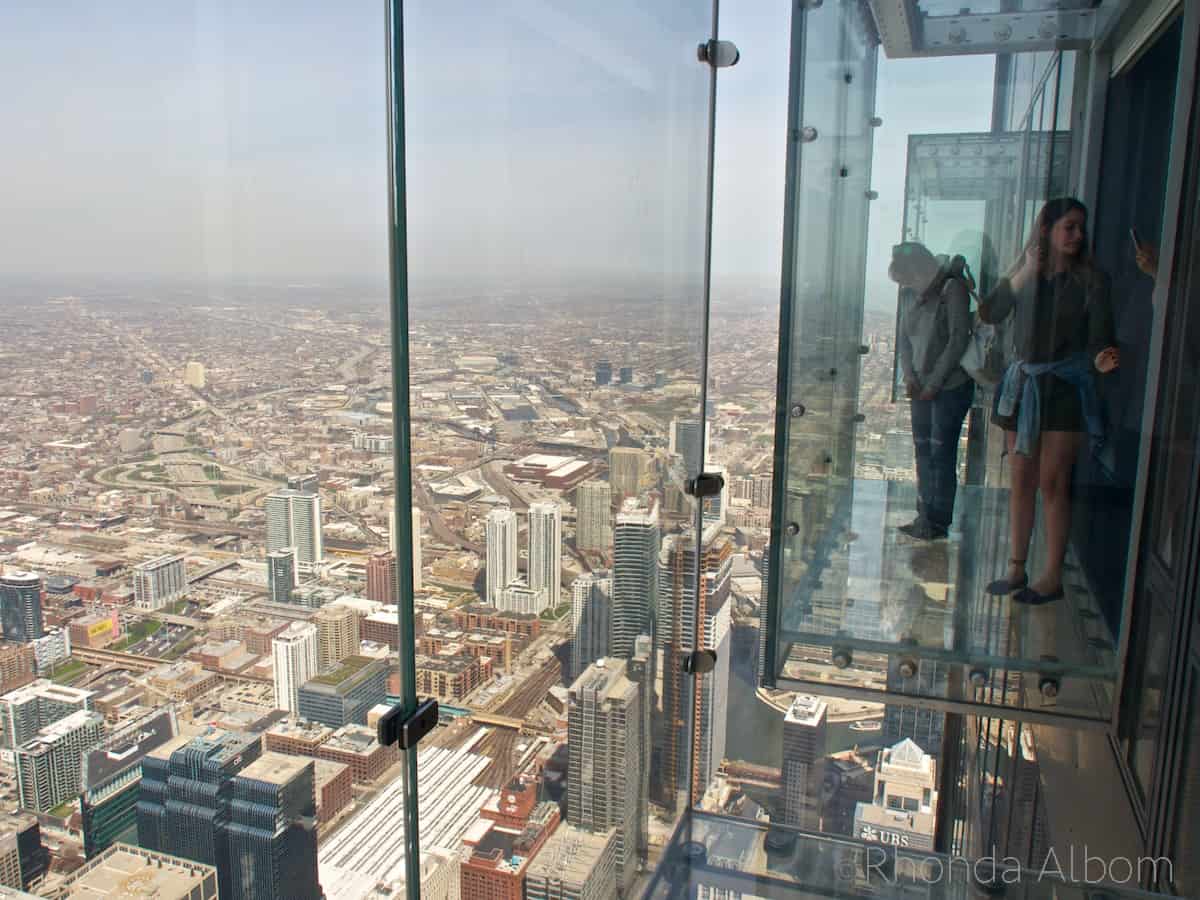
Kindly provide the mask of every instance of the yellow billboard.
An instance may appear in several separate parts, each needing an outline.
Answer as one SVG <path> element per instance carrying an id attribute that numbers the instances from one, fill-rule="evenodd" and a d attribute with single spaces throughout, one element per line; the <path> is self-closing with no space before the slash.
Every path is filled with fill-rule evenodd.
<path id="1" fill-rule="evenodd" d="M 102 635 L 109 633 L 113 630 L 113 624 L 111 619 L 107 619 L 88 626 L 87 633 L 90 640 Z"/>

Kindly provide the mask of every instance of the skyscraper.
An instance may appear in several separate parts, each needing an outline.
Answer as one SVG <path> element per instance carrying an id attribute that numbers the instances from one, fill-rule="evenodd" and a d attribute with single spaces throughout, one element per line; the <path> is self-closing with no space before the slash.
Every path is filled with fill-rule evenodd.
<path id="1" fill-rule="evenodd" d="M 358 654 L 360 639 L 360 632 L 358 615 L 351 607 L 339 605 L 324 606 L 316 612 L 311 620 L 318 630 L 318 663 L 320 671 L 326 671 L 332 668 L 348 657 Z"/>
<path id="2" fill-rule="evenodd" d="M 761 684 L 766 673 L 766 666 L 767 646 L 769 630 L 769 617 L 770 547 L 769 542 L 764 548 L 756 564 L 761 576 L 758 615 L 759 620 L 757 674 L 758 682 Z"/>
<path id="3" fill-rule="evenodd" d="M 651 760 L 653 737 L 653 721 L 656 714 L 655 681 L 656 676 L 652 638 L 648 635 L 640 635 L 635 639 L 633 653 L 626 662 L 626 676 L 638 686 L 639 718 L 638 745 L 642 751 L 639 765 L 640 781 L 637 794 L 638 804 L 636 819 L 638 832 L 635 844 L 638 858 L 644 864 L 648 858 L 648 804 L 650 793 Z"/>
<path id="4" fill-rule="evenodd" d="M 921 749 L 937 758 L 942 757 L 946 715 L 943 711 L 890 702 L 885 705 L 882 740 L 890 746 L 906 738 L 913 740 Z M 917 660 L 917 673 L 907 678 L 901 671 L 902 656 L 898 654 L 889 654 L 886 681 L 888 692 L 913 696 L 945 696 L 950 680 L 950 664 L 941 661 L 925 659 Z"/>
<path id="5" fill-rule="evenodd" d="M 891 747 L 881 750 L 876 768 L 873 803 L 856 803 L 852 836 L 861 840 L 917 850 L 932 850 L 937 818 L 937 788 L 936 761 L 911 740 L 906 739 Z"/>
<path id="6" fill-rule="evenodd" d="M 394 552 L 380 552 L 372 555 L 367 564 L 367 599 L 376 602 L 391 605 L 398 603 L 397 576 L 397 562 Z"/>
<path id="7" fill-rule="evenodd" d="M 655 643 L 662 660 L 663 725 L 658 734 L 655 773 L 658 778 L 656 794 L 663 805 L 673 809 L 685 784 L 689 790 L 687 803 L 699 800 L 724 757 L 726 711 L 729 679 L 731 546 L 714 525 L 703 533 L 699 562 L 700 580 L 696 583 L 696 539 L 693 531 L 667 537 L 659 555 L 659 585 Z M 688 676 L 683 669 L 687 655 L 694 649 L 708 649 L 717 653 L 716 668 L 703 676 Z M 689 753 L 694 756 L 690 785 L 686 784 Z"/>
<path id="8" fill-rule="evenodd" d="M 31 684 L 21 687 L 0 697 L 0 748 L 12 750 L 29 741 L 41 730 L 76 712 L 90 710 L 94 692 L 65 685 L 57 685 L 43 678 Z"/>
<path id="9" fill-rule="evenodd" d="M 374 659 L 356 655 L 347 658 L 334 670 L 311 679 L 301 686 L 298 695 L 299 717 L 335 728 L 351 723 L 366 724 L 368 711 L 374 706 L 385 701 L 387 692 L 388 665 L 385 659 Z"/>
<path id="10" fill-rule="evenodd" d="M 34 737 L 15 751 L 15 766 L 21 807 L 40 812 L 47 812 L 64 801 L 79 796 L 82 754 L 99 741 L 103 733 L 103 718 L 99 713 L 83 710 L 78 710 L 40 730 Z"/>
<path id="11" fill-rule="evenodd" d="M 709 465 L 706 470 L 723 478 L 723 484 L 719 492 L 715 495 L 703 498 L 702 503 L 703 522 L 705 527 L 712 525 L 724 526 L 727 514 L 729 494 L 729 485 L 726 479 L 726 468 L 722 465 Z"/>
<path id="12" fill-rule="evenodd" d="M 507 505 L 490 510 L 486 518 L 486 591 L 485 602 L 495 605 L 500 601 L 500 594 L 517 576 L 518 549 L 517 545 L 518 527 L 516 514 Z"/>
<path id="13" fill-rule="evenodd" d="M 596 362 L 594 371 L 596 385 L 601 386 L 611 384 L 612 378 L 612 365 L 610 361 L 606 360 Z"/>
<path id="14" fill-rule="evenodd" d="M 287 547 L 269 552 L 267 559 L 268 591 L 270 601 L 278 603 L 291 603 L 293 591 L 298 584 L 298 575 L 295 548 Z"/>
<path id="15" fill-rule="evenodd" d="M 241 900 L 282 896 L 314 899 L 321 895 L 317 880 L 311 760 L 262 752 L 259 736 L 212 729 L 199 737 L 177 737 L 147 754 L 142 763 L 142 779 L 137 806 L 138 842 L 141 847 L 212 865 L 217 869 L 220 897 Z"/>
<path id="16" fill-rule="evenodd" d="M 710 424 L 706 419 L 702 426 L 699 418 L 685 419 L 672 419 L 669 440 L 669 451 L 682 457 L 688 478 L 695 477 L 704 467 L 704 461 L 701 457 L 702 452 L 707 453 Z"/>
<path id="17" fill-rule="evenodd" d="M 158 610 L 180 598 L 186 593 L 188 585 L 183 555 L 162 555 L 145 563 L 135 566 L 133 570 L 135 603 L 140 608 L 146 610 Z"/>
<path id="18" fill-rule="evenodd" d="M 144 849 L 166 853 L 214 866 L 218 871 L 219 897 L 233 897 L 228 846 L 229 801 L 232 791 L 232 777 L 261 754 L 260 738 L 252 735 L 211 729 L 203 735 L 192 738 L 179 736 L 148 753 L 142 761 L 142 777 L 137 804 L 138 845 Z"/>
<path id="19" fill-rule="evenodd" d="M 640 687 L 626 676 L 626 662 L 609 658 L 597 661 L 575 680 L 568 693 L 568 741 L 569 751 L 568 798 L 568 822 L 587 831 L 602 833 L 613 827 L 617 829 L 616 858 L 617 886 L 622 895 L 630 889 L 637 870 L 641 773 L 642 768 Z"/>
<path id="20" fill-rule="evenodd" d="M 413 586 L 414 590 L 422 590 L 422 575 L 421 516 L 420 509 L 414 506 L 411 511 L 412 517 L 412 554 Z M 397 554 L 397 532 L 395 511 L 393 506 L 389 511 L 388 517 L 389 523 L 389 548 L 393 555 Z"/>
<path id="21" fill-rule="evenodd" d="M 256 898 L 281 897 L 315 900 L 323 896 L 318 880 L 316 820 L 314 785 L 314 761 L 305 757 L 285 755 L 268 751 L 239 771 L 232 781 L 228 830 L 230 877 L 235 897 Z"/>
<path id="22" fill-rule="evenodd" d="M 652 511 L 631 508 L 617 515 L 614 531 L 614 543 L 611 626 L 609 647 L 611 654 L 624 659 L 632 654 L 636 637 L 641 634 L 651 634 L 653 614 L 657 604 L 658 586 L 658 557 L 660 545 L 660 530 L 657 504 Z"/>
<path id="23" fill-rule="evenodd" d="M 0 884 L 7 888 L 28 889 L 33 881 L 44 875 L 49 866 L 49 854 L 42 843 L 40 824 L 36 817 L 23 813 L 7 813 L 0 825 Z M 35 896 L 22 894 L 22 898 Z"/>
<path id="24" fill-rule="evenodd" d="M 827 703 L 813 695 L 797 694 L 784 717 L 781 777 L 784 796 L 783 823 L 809 830 L 819 830 L 821 825 L 821 794 L 825 763 Z"/>
<path id="25" fill-rule="evenodd" d="M 298 566 L 303 571 L 310 571 L 323 560 L 322 513 L 320 493 L 296 490 L 290 488 L 269 493 L 264 502 L 267 521 L 267 548 L 269 552 L 289 547 L 294 548 Z"/>
<path id="26" fill-rule="evenodd" d="M 554 833 L 531 863 L 526 872 L 525 887 L 527 900 L 610 900 L 617 892 L 615 875 L 616 831 L 592 832 L 577 828 L 569 824 L 562 824 Z"/>
<path id="27" fill-rule="evenodd" d="M 613 447 L 609 452 L 609 481 L 613 493 L 621 498 L 636 497 L 642 491 L 644 479 L 649 468 L 649 457 L 642 449 L 628 447 Z"/>
<path id="28" fill-rule="evenodd" d="M 529 506 L 529 585 L 531 589 L 545 591 L 547 607 L 556 609 L 561 601 L 561 571 L 562 539 L 561 508 L 558 503 L 551 501 L 538 501 Z"/>
<path id="29" fill-rule="evenodd" d="M 579 575 L 572 584 L 572 622 L 571 677 L 576 678 L 595 660 L 609 655 L 612 596 L 612 578 L 610 572 L 593 572 Z"/>
<path id="30" fill-rule="evenodd" d="M 294 713 L 298 712 L 298 695 L 300 687 L 318 674 L 319 660 L 319 633 L 317 625 L 307 622 L 293 622 L 272 640 L 272 649 L 275 708 Z"/>
<path id="31" fill-rule="evenodd" d="M 20 642 L 28 642 L 43 637 L 44 633 L 41 604 L 42 581 L 39 575 L 31 572 L 13 571 L 0 576 L 0 619 L 5 639 Z"/>
<path id="32" fill-rule="evenodd" d="M 167 705 L 119 726 L 82 757 L 81 813 L 85 855 L 90 859 L 116 842 L 137 843 L 136 805 L 141 777 L 141 763 L 146 754 L 174 738 L 178 730 L 174 705 Z"/>
<path id="33" fill-rule="evenodd" d="M 576 516 L 576 548 L 581 551 L 603 552 L 608 549 L 611 543 L 611 504 L 612 490 L 609 484 L 600 480 L 593 479 L 581 483 L 577 488 L 575 494 Z"/>

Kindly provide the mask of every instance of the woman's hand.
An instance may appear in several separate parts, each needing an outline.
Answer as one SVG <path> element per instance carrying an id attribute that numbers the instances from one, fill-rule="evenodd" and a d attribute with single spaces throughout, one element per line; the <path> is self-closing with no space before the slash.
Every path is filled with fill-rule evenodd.
<path id="1" fill-rule="evenodd" d="M 920 392 L 920 387 L 918 381 L 914 378 L 905 378 L 905 395 L 909 400 L 916 398 Z"/>
<path id="2" fill-rule="evenodd" d="M 1138 269 L 1152 279 L 1156 278 L 1158 267 L 1158 251 L 1155 246 L 1148 244 L 1141 244 L 1135 254 L 1135 259 Z"/>
<path id="3" fill-rule="evenodd" d="M 1011 283 L 1014 289 L 1019 290 L 1031 281 L 1036 280 L 1042 268 L 1042 255 L 1040 245 L 1036 244 L 1027 249 L 1021 266 L 1012 278 Z"/>
<path id="4" fill-rule="evenodd" d="M 1107 374 L 1115 370 L 1119 367 L 1119 349 L 1114 346 L 1101 350 L 1096 356 L 1094 360 L 1095 367 L 1100 373 Z"/>

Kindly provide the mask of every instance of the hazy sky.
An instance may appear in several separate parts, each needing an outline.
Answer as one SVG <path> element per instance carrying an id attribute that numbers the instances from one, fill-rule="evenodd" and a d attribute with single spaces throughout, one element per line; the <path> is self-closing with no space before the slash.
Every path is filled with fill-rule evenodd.
<path id="1" fill-rule="evenodd" d="M 9 87 L 0 103 L 5 128 L 0 153 L 6 184 L 0 215 L 0 273 L 226 275 L 327 280 L 386 272 L 383 2 L 212 2 L 8 0 L 0 5 L 0 74 Z M 490 4 L 429 0 L 407 3 L 407 43 L 410 248 L 416 275 L 641 271 L 679 278 L 698 271 L 701 256 L 707 75 L 694 50 L 708 30 L 708 3 L 553 3 L 548 0 L 503 0 Z M 717 274 L 779 279 L 789 4 L 725 0 L 721 31 L 743 49 L 741 63 L 720 75 L 714 264 Z M 883 63 L 874 175 L 873 244 L 890 247 L 899 231 L 905 143 L 909 130 L 985 130 L 990 112 L 990 59 Z"/>

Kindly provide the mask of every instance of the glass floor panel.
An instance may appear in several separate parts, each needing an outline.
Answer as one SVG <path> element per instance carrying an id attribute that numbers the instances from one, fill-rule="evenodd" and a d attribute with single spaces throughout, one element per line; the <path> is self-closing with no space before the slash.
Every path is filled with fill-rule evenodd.
<path id="1" fill-rule="evenodd" d="M 922 898 L 926 900 L 963 900 L 994 896 L 1018 897 L 1024 900 L 1129 900 L 1162 896 L 1126 888 L 1073 882 L 1059 878 L 1051 865 L 1044 871 L 1005 867 L 1003 861 L 975 860 L 829 836 L 697 812 L 678 830 L 646 898 L 702 897 L 785 898 Z M 1069 879 L 1069 870 L 1064 864 L 1061 873 Z M 983 884 L 993 877 L 1002 884 Z"/>
<path id="2" fill-rule="evenodd" d="M 820 693 L 841 687 L 1008 707 L 1042 709 L 1061 715 L 1107 720 L 1116 670 L 1116 639 L 1075 566 L 1067 565 L 1064 599 L 1036 608 L 987 593 L 986 586 L 1004 572 L 1007 559 L 1007 490 L 967 485 L 958 491 L 955 522 L 947 540 L 927 542 L 910 538 L 897 527 L 912 519 L 917 499 L 913 483 L 863 479 L 830 491 L 826 520 L 787 559 L 783 573 L 780 645 L 781 678 L 808 683 L 788 687 Z M 1030 572 L 1038 572 L 1038 534 L 1031 543 Z"/>

